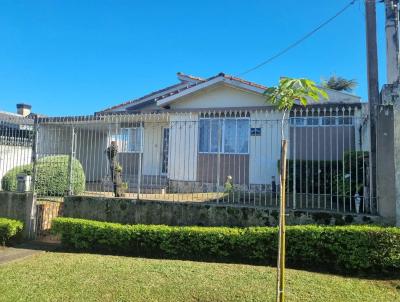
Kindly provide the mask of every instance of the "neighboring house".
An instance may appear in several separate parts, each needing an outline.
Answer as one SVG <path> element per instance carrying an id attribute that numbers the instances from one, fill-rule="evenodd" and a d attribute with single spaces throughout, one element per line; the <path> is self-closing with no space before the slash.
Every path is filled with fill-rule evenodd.
<path id="1" fill-rule="evenodd" d="M 0 111 L 0 181 L 6 172 L 15 167 L 30 163 L 32 155 L 33 123 L 32 115 L 30 111 L 31 106 L 24 104 L 17 104 L 17 113 L 15 113 Z M 0 190 L 1 188 L 1 181 L 0 183 Z"/>
<path id="2" fill-rule="evenodd" d="M 274 182 L 278 182 L 277 164 L 280 156 L 281 113 L 266 103 L 264 94 L 265 86 L 221 73 L 206 79 L 178 73 L 178 83 L 133 100 L 96 112 L 94 117 L 46 119 L 42 121 L 40 141 L 48 141 L 40 146 L 39 154 L 70 154 L 71 139 L 76 147 L 73 151 L 84 167 L 88 181 L 95 184 L 110 179 L 105 151 L 111 141 L 117 141 L 119 148 L 119 161 L 122 166 L 124 178 L 130 190 L 135 191 L 138 181 L 143 188 L 168 187 L 171 191 L 188 192 L 203 192 L 221 190 L 230 175 L 234 183 L 253 190 L 269 190 Z M 340 160 L 345 152 L 353 150 L 368 150 L 367 110 L 359 97 L 347 93 L 326 89 L 330 100 L 303 107 L 297 105 L 284 129 L 290 140 L 289 158 L 329 161 Z"/>

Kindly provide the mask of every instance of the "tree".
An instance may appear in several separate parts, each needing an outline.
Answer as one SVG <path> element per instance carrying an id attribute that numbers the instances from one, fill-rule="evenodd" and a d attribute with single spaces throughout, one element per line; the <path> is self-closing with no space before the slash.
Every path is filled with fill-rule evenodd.
<path id="1" fill-rule="evenodd" d="M 277 302 L 284 302 L 284 283 L 285 261 L 285 212 L 286 198 L 285 194 L 286 190 L 286 164 L 287 142 L 284 136 L 284 124 L 286 119 L 286 115 L 298 101 L 301 105 L 306 106 L 309 99 L 317 102 L 321 97 L 327 100 L 328 96 L 327 93 L 322 89 L 317 87 L 313 81 L 304 78 L 296 79 L 295 79 L 285 77 L 281 78 L 277 87 L 270 87 L 265 92 L 267 102 L 275 106 L 280 110 L 283 110 L 283 116 L 281 122 L 281 148 L 280 171 L 280 205 L 279 228 L 279 242 L 277 268 Z"/>
<path id="2" fill-rule="evenodd" d="M 354 79 L 348 79 L 338 76 L 340 77 L 335 76 L 331 76 L 328 80 L 324 80 L 322 83 L 322 86 L 328 88 L 339 91 L 345 91 L 350 92 L 354 90 L 357 86 L 358 84 L 356 80 Z"/>

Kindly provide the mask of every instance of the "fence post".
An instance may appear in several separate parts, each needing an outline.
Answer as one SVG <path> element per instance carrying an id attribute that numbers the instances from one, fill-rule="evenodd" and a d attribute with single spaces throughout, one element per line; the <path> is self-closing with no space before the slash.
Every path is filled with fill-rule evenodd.
<path id="1" fill-rule="evenodd" d="M 29 239 L 33 239 L 36 234 L 37 219 L 36 212 L 36 204 L 37 198 L 36 194 L 37 166 L 37 161 L 38 139 L 39 129 L 38 122 L 38 118 L 35 118 L 34 121 L 32 136 L 32 151 L 31 155 L 32 167 L 32 175 L 31 186 L 32 194 L 28 194 L 28 198 L 29 204 L 27 204 L 27 211 L 26 215 L 27 219 L 26 224 L 28 228 L 27 235 Z"/>
<path id="2" fill-rule="evenodd" d="M 220 180 L 221 174 L 220 176 L 221 160 L 221 151 L 222 133 L 222 123 L 221 123 L 218 128 L 218 141 L 217 166 L 217 183 L 216 192 L 219 192 Z M 217 203 L 219 203 L 219 197 L 217 200 Z"/>
<path id="3" fill-rule="evenodd" d="M 73 195 L 73 160 L 75 157 L 75 129 L 72 125 L 71 130 L 71 140 L 70 147 L 71 145 L 70 151 L 68 167 L 68 190 L 67 195 Z"/>
<path id="4" fill-rule="evenodd" d="M 144 141 L 143 143 L 144 137 L 144 127 L 142 123 L 141 125 L 140 140 L 139 157 L 138 170 L 137 175 L 138 179 L 137 184 L 137 199 L 139 202 L 140 198 L 141 181 L 142 173 L 142 160 Z"/>

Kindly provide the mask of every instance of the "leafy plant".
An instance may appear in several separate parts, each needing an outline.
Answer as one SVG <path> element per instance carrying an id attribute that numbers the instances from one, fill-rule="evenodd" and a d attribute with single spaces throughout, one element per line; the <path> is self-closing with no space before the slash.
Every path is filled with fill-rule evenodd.
<path id="1" fill-rule="evenodd" d="M 334 75 L 330 77 L 329 78 L 329 79 L 322 82 L 323 87 L 339 91 L 345 91 L 350 92 L 354 90 L 358 85 L 358 82 L 354 79 L 348 79 L 338 76 L 340 77 L 338 77 Z"/>
<path id="2" fill-rule="evenodd" d="M 328 98 L 327 92 L 317 87 L 313 81 L 304 78 L 298 79 L 284 77 L 281 78 L 277 87 L 273 87 L 267 88 L 265 92 L 267 102 L 268 102 L 284 112 L 281 121 L 281 141 L 280 176 L 280 207 L 279 230 L 279 249 L 277 271 L 277 301 L 284 302 L 284 282 L 285 258 L 285 246 L 286 242 L 285 235 L 285 213 L 286 201 L 285 197 L 286 187 L 286 164 L 287 140 L 285 139 L 284 124 L 287 112 L 290 111 L 297 100 L 304 106 L 308 104 L 308 99 L 312 99 L 314 101 L 319 101 L 320 97 Z"/>
<path id="3" fill-rule="evenodd" d="M 62 243 L 68 247 L 82 251 L 92 251 L 118 254 L 218 261 L 231 261 L 243 263 L 257 263 L 270 264 L 275 263 L 278 249 L 278 229 L 273 227 L 230 228 L 226 227 L 187 227 L 156 225 L 126 225 L 70 218 L 55 218 L 53 222 L 53 232 L 61 234 Z M 294 267 L 317 268 L 324 268 L 329 271 L 339 271 L 348 273 L 369 272 L 373 271 L 378 273 L 393 272 L 400 269 L 400 229 L 392 227 L 364 226 L 324 226 L 304 225 L 304 226 L 287 226 L 287 262 Z"/>
<path id="4" fill-rule="evenodd" d="M 65 155 L 58 155 L 56 156 L 51 156 L 42 158 L 37 161 L 36 170 L 35 189 L 37 194 L 45 196 L 63 196 L 68 189 L 69 177 L 69 156 Z M 33 170 L 33 164 L 28 164 L 26 165 L 16 167 L 7 172 L 2 179 L 2 188 L 7 191 L 16 191 L 17 187 L 17 175 L 23 173 L 31 175 Z M 72 188 L 74 194 L 81 194 L 85 189 L 85 176 L 83 168 L 81 164 L 77 159 L 72 159 Z"/>
<path id="5" fill-rule="evenodd" d="M 17 220 L 10 219 L 6 218 L 0 218 L 0 242 L 1 242 L 3 246 L 11 239 L 19 235 L 22 231 L 23 227 L 23 223 Z"/>
<path id="6" fill-rule="evenodd" d="M 268 87 L 264 93 L 267 98 L 267 102 L 275 106 L 280 110 L 288 111 L 295 105 L 296 101 L 299 101 L 301 105 L 306 106 L 309 98 L 316 102 L 320 100 L 321 97 L 327 100 L 328 96 L 327 93 L 322 89 L 318 87 L 313 81 L 304 78 L 296 79 L 286 77 L 282 77 L 279 82 L 279 85 L 275 87 Z"/>
<path id="7" fill-rule="evenodd" d="M 364 196 L 364 187 L 368 184 L 369 154 L 367 151 L 355 151 L 351 152 L 347 152 L 343 154 L 343 158 L 342 165 L 336 175 L 333 186 L 334 186 L 335 190 L 338 189 L 338 195 L 345 197 L 351 197 L 358 193 L 362 196 Z"/>

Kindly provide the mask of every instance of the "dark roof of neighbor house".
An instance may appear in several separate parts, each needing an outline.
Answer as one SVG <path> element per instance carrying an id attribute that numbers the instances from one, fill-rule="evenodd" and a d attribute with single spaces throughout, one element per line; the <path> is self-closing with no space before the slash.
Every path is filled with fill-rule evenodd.
<path id="1" fill-rule="evenodd" d="M 230 75 L 221 72 L 214 76 L 210 77 L 206 79 L 178 72 L 178 77 L 183 77 L 194 81 L 190 82 L 186 82 L 182 81 L 179 83 L 150 93 L 142 97 L 119 104 L 105 109 L 97 113 L 103 113 L 109 111 L 115 110 L 128 105 L 132 105 L 132 107 L 136 107 L 141 101 L 147 99 L 145 104 L 154 103 L 157 101 L 166 97 L 171 96 L 193 87 L 200 84 L 210 81 L 218 77 L 223 77 L 227 79 L 239 82 L 243 84 L 265 90 L 267 87 L 263 85 L 252 82 Z M 164 94 L 160 95 L 161 92 L 167 92 Z M 127 111 L 131 110 L 128 106 Z M 154 94 L 154 98 L 151 98 Z M 155 95 L 158 95 L 157 98 Z"/>

